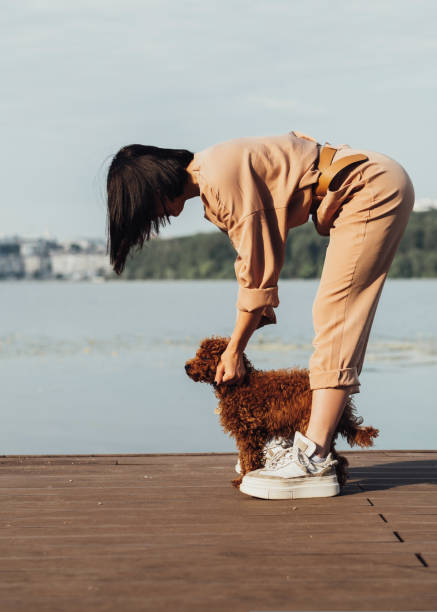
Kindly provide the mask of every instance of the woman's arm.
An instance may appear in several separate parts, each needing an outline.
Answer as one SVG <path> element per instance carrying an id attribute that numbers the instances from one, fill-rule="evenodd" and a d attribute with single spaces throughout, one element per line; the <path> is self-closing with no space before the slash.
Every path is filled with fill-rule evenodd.
<path id="1" fill-rule="evenodd" d="M 273 309 L 279 305 L 277 281 L 285 256 L 286 233 L 281 233 L 278 228 L 277 210 L 260 208 L 242 218 L 228 230 L 228 235 L 237 253 L 234 269 L 239 286 L 237 304 L 238 317 L 231 339 L 218 364 L 215 376 L 215 382 L 236 382 L 245 376 L 245 369 L 242 354 L 254 330 L 264 325 L 276 323 L 276 318 Z"/>
<path id="2" fill-rule="evenodd" d="M 218 365 L 214 381 L 218 384 L 222 382 L 236 382 L 242 379 L 245 374 L 245 369 L 242 355 L 251 336 L 257 327 L 262 315 L 263 308 L 262 307 L 250 312 L 238 310 L 237 319 L 229 344 L 222 354 L 221 359 Z"/>

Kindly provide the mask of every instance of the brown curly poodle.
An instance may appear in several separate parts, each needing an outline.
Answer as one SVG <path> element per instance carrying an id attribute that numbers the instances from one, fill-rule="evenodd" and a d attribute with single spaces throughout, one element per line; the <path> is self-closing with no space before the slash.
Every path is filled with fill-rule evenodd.
<path id="1" fill-rule="evenodd" d="M 220 422 L 225 432 L 229 433 L 235 438 L 239 454 L 241 469 L 241 476 L 233 480 L 232 484 L 238 487 L 246 473 L 263 466 L 263 446 L 270 438 L 278 436 L 292 438 L 296 430 L 305 434 L 310 418 L 312 393 L 309 382 L 309 371 L 305 369 L 293 368 L 264 371 L 255 369 L 243 352 L 243 359 L 247 374 L 241 382 L 233 384 L 227 382 L 218 384 L 214 382 L 217 366 L 230 338 L 213 336 L 202 341 L 194 358 L 187 361 L 185 365 L 186 372 L 192 380 L 213 385 L 216 397 L 220 400 L 216 411 L 220 416 Z M 363 419 L 356 415 L 356 409 L 350 396 L 333 437 L 330 449 L 338 463 L 336 467 L 339 484 L 343 488 L 348 476 L 348 460 L 336 452 L 334 446 L 338 433 L 346 438 L 350 446 L 357 445 L 364 447 L 373 446 L 373 438 L 377 437 L 379 430 L 361 426 Z"/>

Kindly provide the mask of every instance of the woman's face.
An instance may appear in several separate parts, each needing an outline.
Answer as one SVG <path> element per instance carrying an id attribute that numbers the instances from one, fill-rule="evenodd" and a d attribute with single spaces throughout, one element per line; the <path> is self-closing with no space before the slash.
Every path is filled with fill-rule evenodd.
<path id="1" fill-rule="evenodd" d="M 165 200 L 165 208 L 169 216 L 177 217 L 182 211 L 186 200 L 184 196 L 179 197 L 172 200 Z M 160 201 L 157 206 L 157 214 L 164 217 L 165 212 L 164 207 Z"/>

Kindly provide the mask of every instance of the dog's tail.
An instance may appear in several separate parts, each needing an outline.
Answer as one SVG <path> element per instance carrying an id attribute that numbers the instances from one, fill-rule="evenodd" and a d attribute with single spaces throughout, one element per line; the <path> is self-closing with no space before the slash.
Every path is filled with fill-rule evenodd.
<path id="1" fill-rule="evenodd" d="M 362 427 L 363 418 L 356 415 L 356 408 L 351 398 L 349 398 L 347 402 L 337 430 L 342 436 L 346 438 L 349 445 L 352 446 L 357 445 L 363 447 L 373 446 L 374 440 L 379 434 L 379 430 L 370 426 Z"/>
<path id="2" fill-rule="evenodd" d="M 347 440 L 351 447 L 352 446 L 357 445 L 362 447 L 366 447 L 373 446 L 374 440 L 379 434 L 379 430 L 370 426 L 365 427 L 360 427 L 351 432 L 351 435 L 346 435 Z"/>

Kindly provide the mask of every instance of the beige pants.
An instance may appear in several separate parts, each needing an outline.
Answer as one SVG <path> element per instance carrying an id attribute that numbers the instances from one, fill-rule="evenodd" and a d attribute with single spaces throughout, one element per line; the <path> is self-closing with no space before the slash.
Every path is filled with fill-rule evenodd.
<path id="1" fill-rule="evenodd" d="M 310 389 L 347 387 L 350 394 L 359 393 L 359 378 L 375 313 L 387 274 L 407 225 L 414 202 L 414 190 L 411 180 L 402 166 L 392 159 L 379 153 L 340 147 L 333 161 L 344 155 L 360 152 L 367 154 L 370 159 L 349 171 L 340 187 L 326 196 L 329 207 L 338 207 L 331 226 L 328 245 L 320 282 L 312 310 L 315 335 L 313 342 L 314 351 L 309 361 Z M 322 200 L 321 207 L 327 203 Z"/>

